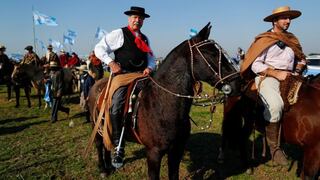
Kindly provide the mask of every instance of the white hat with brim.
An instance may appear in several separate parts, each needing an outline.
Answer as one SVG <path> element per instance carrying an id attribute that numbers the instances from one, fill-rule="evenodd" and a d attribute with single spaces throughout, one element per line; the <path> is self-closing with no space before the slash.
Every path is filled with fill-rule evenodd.
<path id="1" fill-rule="evenodd" d="M 0 49 L 5 49 L 7 48 L 3 45 L 0 45 Z"/>
<path id="2" fill-rule="evenodd" d="M 78 69 L 80 71 L 88 71 L 87 66 L 88 65 L 81 65 L 80 67 L 76 67 L 76 69 Z"/>
<path id="3" fill-rule="evenodd" d="M 288 6 L 283 6 L 278 8 L 277 8 L 272 11 L 272 14 L 264 18 L 264 21 L 267 22 L 272 22 L 276 17 L 283 16 L 288 16 L 291 18 L 289 19 L 294 19 L 300 16 L 301 14 L 301 12 L 297 10 L 290 10 L 290 7 Z"/>

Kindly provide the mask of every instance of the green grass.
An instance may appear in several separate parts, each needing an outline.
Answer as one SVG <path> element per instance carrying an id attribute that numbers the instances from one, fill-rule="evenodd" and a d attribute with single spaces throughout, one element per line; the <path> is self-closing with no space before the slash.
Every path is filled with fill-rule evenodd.
<path id="1" fill-rule="evenodd" d="M 73 128 L 68 127 L 69 122 L 66 118 L 66 115 L 60 112 L 58 116 L 58 122 L 54 124 L 50 124 L 50 111 L 37 108 L 37 101 L 34 96 L 32 100 L 32 107 L 28 109 L 25 97 L 20 97 L 21 104 L 20 108 L 15 108 L 15 101 L 8 102 L 6 98 L 6 90 L 4 86 L 0 86 L 0 179 L 100 179 L 99 173 L 97 167 L 97 157 L 96 150 L 92 148 L 87 159 L 82 158 L 83 153 L 91 133 L 91 124 L 85 123 L 85 118 L 81 113 L 80 109 L 77 103 L 78 96 L 76 94 L 71 97 L 72 101 L 65 105 L 71 108 L 71 117 L 75 124 Z M 263 164 L 258 165 L 253 175 L 247 175 L 244 171 L 239 169 L 240 162 L 237 152 L 228 151 L 226 162 L 221 165 L 217 163 L 216 158 L 221 139 L 221 123 L 223 110 L 221 105 L 218 105 L 210 128 L 200 129 L 210 125 L 210 118 L 209 107 L 192 107 L 191 116 L 198 126 L 192 125 L 192 133 L 188 141 L 183 159 L 180 166 L 180 179 L 218 179 L 222 177 L 229 179 L 297 179 L 295 175 L 296 165 L 288 173 L 287 168 L 273 168 Z M 146 179 L 147 171 L 145 153 L 143 146 L 133 143 L 127 143 L 126 148 L 126 157 L 125 166 L 106 179 Z M 168 179 L 167 174 L 166 156 L 162 161 L 161 172 L 161 179 Z M 209 93 L 208 87 L 205 87 Z"/>

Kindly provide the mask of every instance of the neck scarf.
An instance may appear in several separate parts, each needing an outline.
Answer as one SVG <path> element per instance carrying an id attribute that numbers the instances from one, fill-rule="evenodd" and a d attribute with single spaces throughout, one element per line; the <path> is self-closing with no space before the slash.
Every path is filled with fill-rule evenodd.
<path id="1" fill-rule="evenodd" d="M 135 37 L 135 43 L 140 50 L 144 52 L 150 53 L 153 57 L 153 54 L 151 50 L 151 49 L 146 42 L 142 40 L 141 33 L 139 33 L 141 32 L 137 33 L 130 28 L 130 26 L 128 26 L 128 28 Z"/>

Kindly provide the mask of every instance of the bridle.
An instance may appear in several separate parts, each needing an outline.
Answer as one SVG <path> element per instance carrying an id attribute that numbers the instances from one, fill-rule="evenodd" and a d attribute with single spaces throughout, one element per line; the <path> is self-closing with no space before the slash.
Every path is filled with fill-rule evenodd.
<path id="1" fill-rule="evenodd" d="M 235 72 L 228 75 L 224 77 L 222 77 L 221 64 L 222 64 L 221 60 L 222 58 L 222 54 L 225 56 L 227 56 L 226 52 L 223 49 L 219 44 L 212 40 L 207 40 L 201 41 L 192 45 L 191 42 L 191 40 L 188 40 L 189 50 L 190 48 L 191 64 L 191 73 L 194 80 L 195 81 L 197 81 L 194 74 L 194 54 L 193 49 L 195 48 L 199 54 L 202 58 L 202 59 L 207 65 L 209 69 L 213 72 L 214 76 L 216 76 L 218 80 L 213 87 L 215 89 L 221 82 L 223 85 L 225 80 L 233 78 L 237 75 L 239 75 L 239 72 Z M 199 48 L 208 44 L 214 44 L 215 46 L 219 51 L 218 72 L 215 70 L 213 68 L 200 50 Z"/>
<path id="2" fill-rule="evenodd" d="M 188 42 L 189 47 L 190 51 L 191 67 L 191 72 L 194 82 L 198 82 L 200 81 L 195 78 L 194 71 L 194 54 L 193 49 L 195 48 L 202 58 L 202 60 L 206 63 L 208 67 L 218 79 L 218 80 L 213 87 L 213 95 L 211 96 L 207 95 L 198 95 L 194 96 L 190 95 L 184 95 L 170 91 L 170 90 L 164 87 L 157 82 L 151 77 L 148 78 L 157 86 L 164 91 L 175 96 L 184 98 L 195 99 L 210 99 L 210 105 L 215 104 L 217 104 L 223 102 L 224 97 L 217 97 L 216 93 L 215 92 L 216 87 L 221 83 L 223 83 L 228 79 L 232 78 L 239 74 L 239 72 L 235 72 L 228 75 L 224 77 L 222 77 L 221 64 L 222 54 L 226 56 L 227 55 L 220 45 L 218 45 L 215 41 L 211 40 L 207 40 L 201 41 L 192 45 L 189 39 Z M 199 48 L 209 44 L 214 44 L 217 48 L 219 51 L 219 64 L 218 73 L 216 70 L 215 71 L 211 65 L 200 50 Z M 231 89 L 230 84 L 229 87 Z M 228 94 L 226 93 L 224 92 L 224 94 Z"/>

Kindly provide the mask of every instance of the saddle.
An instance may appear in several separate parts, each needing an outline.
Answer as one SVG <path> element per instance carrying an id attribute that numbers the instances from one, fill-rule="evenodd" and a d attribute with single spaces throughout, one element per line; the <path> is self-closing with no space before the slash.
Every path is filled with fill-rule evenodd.
<path id="1" fill-rule="evenodd" d="M 112 96 L 116 89 L 122 86 L 128 86 L 128 88 L 124 107 L 124 111 L 123 118 L 125 121 L 126 128 L 131 129 L 130 133 L 132 136 L 134 141 L 141 143 L 141 142 L 135 130 L 137 110 L 138 108 L 138 95 L 142 88 L 148 78 L 144 76 L 140 73 L 129 73 L 131 74 L 126 74 L 127 76 L 123 78 L 122 75 L 118 75 L 113 78 L 111 84 L 108 97 L 106 100 L 106 107 L 104 111 L 104 117 L 99 127 L 98 132 L 103 138 L 104 143 L 107 149 L 112 148 L 111 138 L 112 126 L 110 120 L 109 113 L 109 109 L 111 102 Z M 105 94 L 107 89 L 106 90 L 106 86 L 101 92 L 97 98 L 96 110 L 97 109 L 98 113 L 102 105 Z"/>

